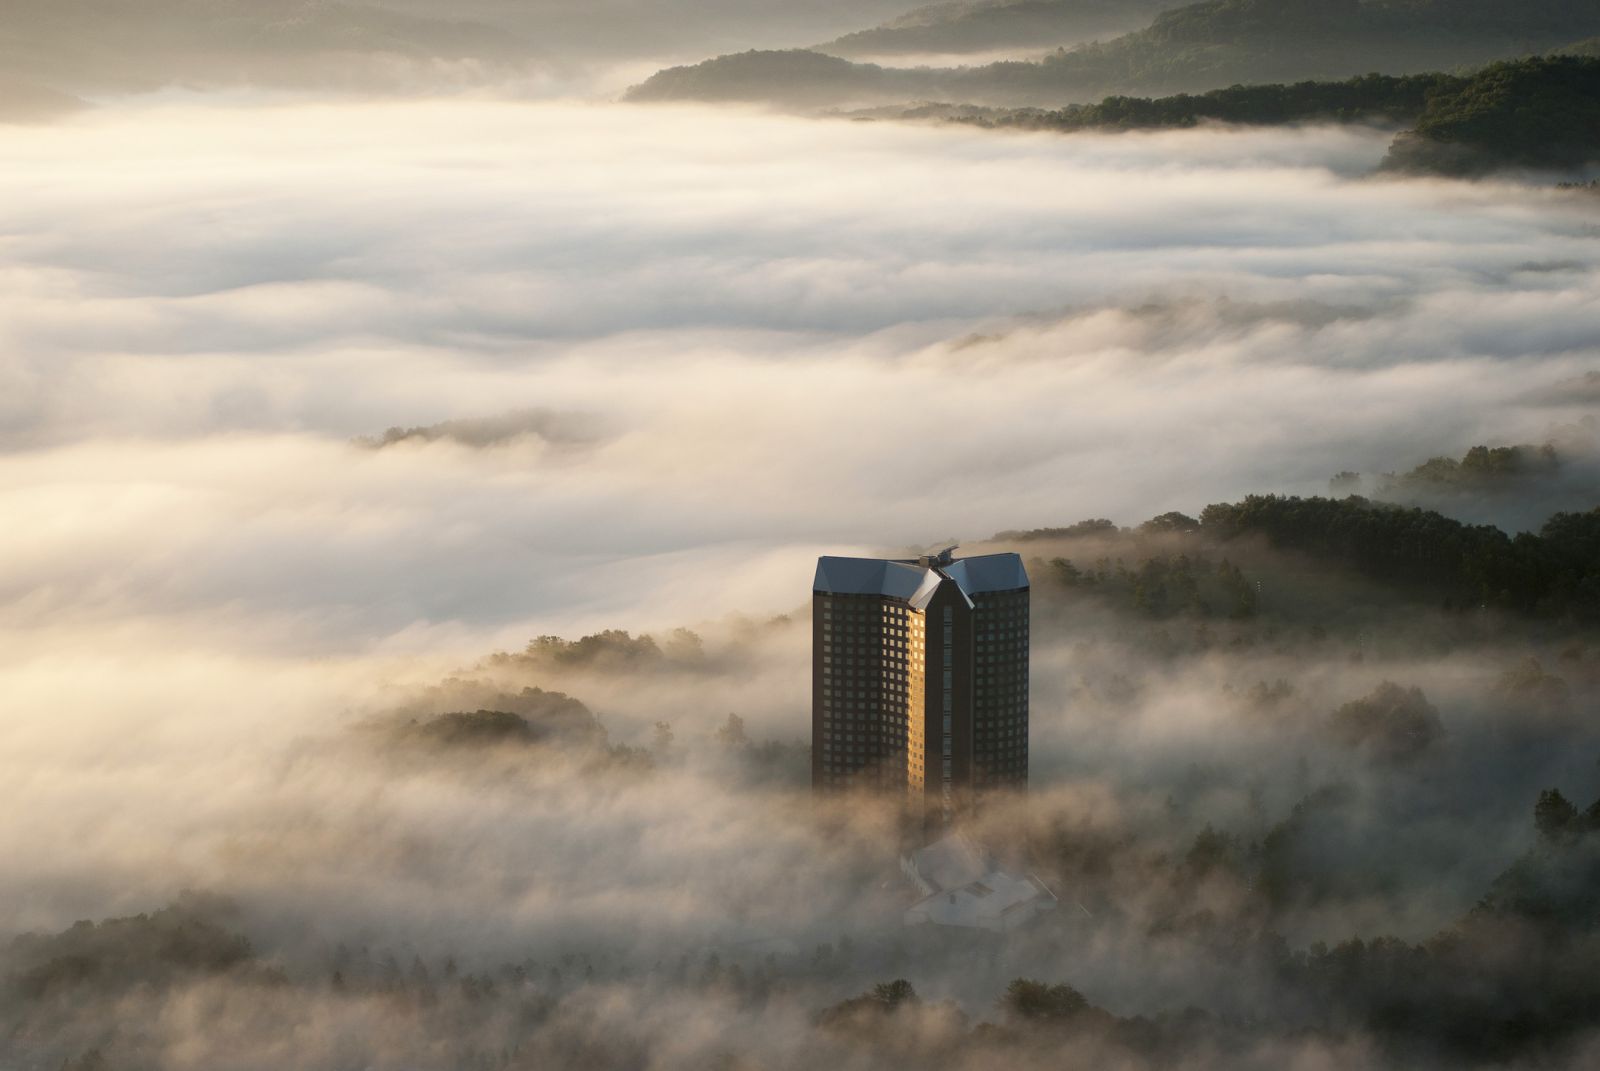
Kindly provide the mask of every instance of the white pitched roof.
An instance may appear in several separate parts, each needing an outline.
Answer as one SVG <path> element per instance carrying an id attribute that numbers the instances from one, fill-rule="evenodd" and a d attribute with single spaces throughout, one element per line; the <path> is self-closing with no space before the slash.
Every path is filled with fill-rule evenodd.
<path id="1" fill-rule="evenodd" d="M 1029 587 L 1029 581 L 1020 556 L 1014 553 L 1002 553 L 954 560 L 941 564 L 924 565 L 915 559 L 877 559 L 825 556 L 818 558 L 813 591 L 820 594 L 852 594 L 875 595 L 901 599 L 918 608 L 924 607 L 944 580 L 954 582 L 970 604 L 973 595 L 988 592 L 1017 590 Z"/>
<path id="2" fill-rule="evenodd" d="M 991 869 L 989 860 L 981 847 L 961 833 L 951 833 L 911 854 L 910 863 L 915 873 L 935 891 L 948 890 L 975 881 Z"/>
<path id="3" fill-rule="evenodd" d="M 996 866 L 979 844 L 959 833 L 953 833 L 903 859 L 902 866 L 924 896 L 906 911 L 907 923 L 930 922 L 941 925 L 1005 930 L 1014 927 L 1038 912 L 1055 908 L 1056 896 L 1033 875 L 1011 873 Z"/>
<path id="4" fill-rule="evenodd" d="M 958 888 L 937 892 L 924 897 L 907 910 L 907 922 L 929 922 L 940 925 L 995 929 L 1007 929 L 1037 912 L 1055 908 L 1056 898 L 1032 876 L 1019 876 L 996 870 Z"/>

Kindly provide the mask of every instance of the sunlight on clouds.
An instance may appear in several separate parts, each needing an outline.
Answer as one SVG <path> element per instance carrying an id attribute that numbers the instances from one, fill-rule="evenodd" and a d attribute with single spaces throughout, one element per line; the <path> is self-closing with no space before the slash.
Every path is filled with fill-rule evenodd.
<path id="1" fill-rule="evenodd" d="M 0 827 L 0 854 L 29 864 L 0 877 L 1 927 L 63 925 L 79 915 L 142 910 L 190 884 L 238 892 L 264 918 L 318 917 L 329 929 L 480 952 L 624 929 L 642 955 L 717 933 L 764 934 L 783 916 L 809 941 L 884 908 L 849 898 L 883 860 L 796 819 L 789 792 L 755 798 L 696 768 L 620 786 L 568 769 L 391 770 L 352 741 L 350 725 L 451 672 L 567 690 L 590 704 L 617 743 L 645 744 L 659 719 L 700 741 L 732 710 L 763 740 L 801 736 L 807 683 L 804 621 L 768 622 L 803 606 L 817 553 L 880 553 L 1103 515 L 1125 523 L 1254 491 L 1319 492 L 1340 468 L 1385 471 L 1480 441 L 1534 441 L 1587 412 L 1557 388 L 1595 367 L 1595 254 L 1588 220 L 1568 202 L 1517 187 L 1362 180 L 1388 139 L 1356 128 L 1062 137 L 677 109 L 458 102 L 313 105 L 154 100 L 8 134 L 0 150 L 0 510 L 17 522 L 0 531 L 0 702 L 0 809 L 52 817 Z M 1281 666 L 1220 656 L 1166 676 L 1151 666 L 1135 700 L 1100 703 L 1107 671 L 1140 658 L 1092 620 L 1037 647 L 1035 741 L 1054 801 L 1137 827 L 1197 755 L 1270 766 L 1299 727 L 1262 740 L 1222 696 Z M 723 671 L 579 672 L 531 678 L 478 661 L 541 633 L 701 627 Z M 1319 704 L 1345 700 L 1401 666 L 1472 716 L 1486 669 L 1393 660 L 1299 668 Z M 1080 961 L 1112 992 L 1181 1002 L 1212 983 L 1185 970 L 1158 982 L 1110 935 Z M 1422 933 L 1462 895 L 1454 885 L 1360 908 Z M 1513 835 L 1490 814 L 1454 882 L 1467 887 Z M 1249 797 L 1236 787 L 1201 796 L 1209 815 L 1246 817 Z M 504 430 L 475 439 L 436 430 L 462 419 Z M 993 993 L 985 976 L 950 980 L 952 992 Z M 436 429 L 378 447 L 387 427 Z"/>

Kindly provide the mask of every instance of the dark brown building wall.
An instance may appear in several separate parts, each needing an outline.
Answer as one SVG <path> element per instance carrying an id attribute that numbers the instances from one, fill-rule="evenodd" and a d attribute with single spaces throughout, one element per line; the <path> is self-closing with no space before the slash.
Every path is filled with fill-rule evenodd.
<path id="1" fill-rule="evenodd" d="M 974 788 L 980 792 L 991 789 L 1023 789 L 1027 786 L 1029 763 L 1029 693 L 1030 593 L 1027 588 L 1013 591 L 984 593 L 974 598 Z"/>
<path id="2" fill-rule="evenodd" d="M 824 708 L 824 662 L 821 654 L 824 650 L 824 618 L 823 607 L 829 597 L 814 593 L 812 608 L 813 628 L 812 649 L 814 653 L 812 661 L 812 710 L 811 771 L 813 790 L 820 791 L 825 787 L 823 778 Z"/>
<path id="3" fill-rule="evenodd" d="M 925 749 L 924 817 L 931 821 L 947 820 L 969 805 L 972 780 L 972 668 L 973 648 L 972 613 L 955 582 L 944 581 L 925 609 L 926 661 L 923 710 Z"/>
<path id="4" fill-rule="evenodd" d="M 817 791 L 835 791 L 856 788 L 904 792 L 907 784 L 908 697 L 913 687 L 909 665 L 907 607 L 904 601 L 887 597 L 813 593 L 812 784 Z"/>

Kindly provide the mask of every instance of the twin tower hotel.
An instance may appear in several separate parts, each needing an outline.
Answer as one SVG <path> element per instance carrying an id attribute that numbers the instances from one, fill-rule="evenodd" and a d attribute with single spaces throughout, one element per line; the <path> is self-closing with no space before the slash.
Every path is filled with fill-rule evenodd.
<path id="1" fill-rule="evenodd" d="M 818 560 L 813 591 L 813 785 L 819 793 L 861 789 L 904 794 L 927 816 L 949 818 L 986 792 L 1025 789 L 1028 775 L 1029 581 L 1019 555 L 1007 553 L 956 559 L 952 548 L 937 555 L 901 560 L 823 557 Z"/>

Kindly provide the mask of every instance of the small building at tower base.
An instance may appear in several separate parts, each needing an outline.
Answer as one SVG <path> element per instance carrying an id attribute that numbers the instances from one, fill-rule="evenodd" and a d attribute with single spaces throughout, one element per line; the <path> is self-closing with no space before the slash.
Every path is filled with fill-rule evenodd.
<path id="1" fill-rule="evenodd" d="M 902 870 L 922 897 L 905 911 L 904 922 L 909 926 L 928 924 L 1002 932 L 1017 930 L 1044 912 L 1056 910 L 1058 899 L 1036 876 L 1004 870 L 971 838 L 957 831 L 901 859 Z"/>

